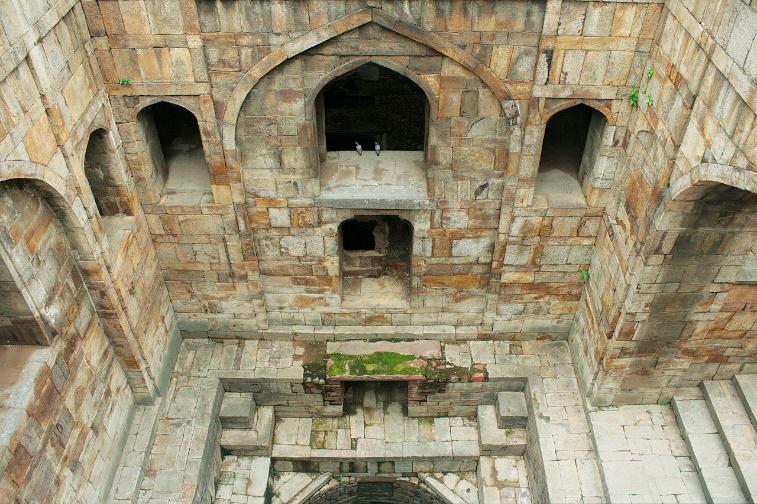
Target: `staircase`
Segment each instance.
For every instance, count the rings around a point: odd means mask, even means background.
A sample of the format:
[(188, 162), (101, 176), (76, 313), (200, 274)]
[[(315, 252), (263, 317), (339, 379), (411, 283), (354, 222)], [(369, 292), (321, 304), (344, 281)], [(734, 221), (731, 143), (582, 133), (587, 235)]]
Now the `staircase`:
[(757, 374), (736, 375), (732, 380), (706, 381), (701, 383), (702, 399), (673, 400), (673, 406), (678, 422), (701, 481), (708, 503), (757, 503), (757, 421), (755, 415), (757, 411)]

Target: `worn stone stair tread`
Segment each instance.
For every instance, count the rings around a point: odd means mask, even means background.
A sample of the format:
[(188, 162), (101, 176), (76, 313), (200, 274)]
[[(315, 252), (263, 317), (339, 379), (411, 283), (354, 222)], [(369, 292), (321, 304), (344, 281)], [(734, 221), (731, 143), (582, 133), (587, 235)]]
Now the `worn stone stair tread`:
[(696, 469), (705, 494), (710, 502), (747, 502), (735, 473), (731, 466), (728, 454), (705, 401), (701, 399), (681, 400), (674, 399), (672, 404), (679, 426)]
[(734, 376), (733, 381), (735, 387), (742, 401), (742, 403), (754, 428), (757, 429), (757, 374), (744, 374)]
[(705, 400), (723, 441), (735, 474), (746, 497), (753, 502), (757, 499), (757, 435), (734, 384), (730, 381), (703, 381), (702, 386)]
[(418, 476), (434, 493), (443, 499), (446, 503), (453, 504), (468, 504), (468, 502), (460, 497), (455, 492), (439, 481), (431, 474), (421, 473)]
[(702, 478), (708, 481), (707, 485), (702, 487), (708, 502), (715, 504), (727, 504), (748, 503), (749, 501), (744, 495), (741, 490), (740, 485), (731, 467), (723, 468), (706, 468), (701, 471)]
[(330, 481), (332, 474), (327, 472), (322, 474), (314, 479), (293, 496), (292, 498), (288, 500), (286, 504), (301, 504), (308, 500), (311, 497)]

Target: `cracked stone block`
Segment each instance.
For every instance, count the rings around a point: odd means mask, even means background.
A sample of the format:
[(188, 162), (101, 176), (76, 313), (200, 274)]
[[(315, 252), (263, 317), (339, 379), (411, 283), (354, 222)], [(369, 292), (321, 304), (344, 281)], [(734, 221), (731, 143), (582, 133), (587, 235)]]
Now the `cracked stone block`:
[(525, 399), (523, 392), (501, 392), (497, 394), (496, 404), (497, 410), (497, 424), (500, 429), (509, 428), (525, 428), (528, 416)]
[(219, 415), (220, 422), (223, 428), (232, 429), (243, 429), (252, 427), (253, 416), (255, 411), (255, 403), (252, 394), (227, 392), (224, 396)]

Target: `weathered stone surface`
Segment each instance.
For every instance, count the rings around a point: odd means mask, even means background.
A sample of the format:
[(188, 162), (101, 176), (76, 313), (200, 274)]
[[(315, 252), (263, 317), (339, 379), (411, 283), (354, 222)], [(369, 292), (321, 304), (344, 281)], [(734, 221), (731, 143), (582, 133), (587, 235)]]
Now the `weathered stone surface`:
[(233, 393), (226, 392), (224, 396), (219, 415), (219, 419), (223, 428), (234, 429), (251, 428), (253, 423), (253, 416), (255, 409), (255, 403), (251, 394)]
[[(0, 207), (0, 334), (4, 344), (41, 345), (43, 351), (4, 354), (13, 364), (0, 406), (9, 416), (0, 457), (0, 501), (98, 502), (113, 488), (119, 500), (211, 500), (210, 475), (219, 465), (219, 370), (260, 361), (230, 377), (234, 394), (255, 394), (282, 418), (341, 415), (342, 408), (304, 390), (305, 370), (287, 341), (430, 339), (449, 342), (447, 359), (470, 370), (470, 381), (407, 406), (410, 413), (434, 418), (440, 444), (427, 444), (430, 453), (462, 456), (417, 469), (474, 472), (475, 426), (437, 424), (438, 415), (473, 416), (479, 404), (494, 405), (496, 379), (537, 375), (542, 381), (525, 403), (542, 415), (526, 423), (536, 436), (534, 501), (651, 500), (698, 494), (691, 473), (660, 461), (671, 494), (627, 494), (610, 460), (603, 470), (609, 492), (601, 491), (580, 403), (581, 391), (592, 404), (658, 403), (699, 382), (754, 371), (756, 293), (753, 284), (755, 128), (755, 7), (748, 1), (696, 2), (382, 1), (321, 3), (153, 1), (32, 0), (4, 3), (0, 17), (0, 169), (4, 183)], [(322, 88), (370, 70), (370, 61), (418, 89), (421, 139), (413, 152), (385, 144), (379, 159), (368, 145), (360, 163), (342, 166), (329, 177)], [(391, 218), (409, 223), (400, 248), (395, 234), (378, 232), (377, 251), (406, 251), (402, 257), (353, 288), (341, 224), (352, 218)], [(749, 474), (757, 473), (748, 433), (755, 421), (753, 407), (718, 424), (734, 440), (727, 443), (739, 477), (750, 492)], [(598, 424), (594, 440), (633, 456), (660, 449), (644, 426), (627, 424), (622, 438)], [(529, 352), (528, 340), (569, 341), (572, 360)], [(574, 105), (587, 105), (588, 114), (552, 139), (549, 132)], [(173, 369), (181, 338), (226, 341), (213, 349), (193, 347)], [(514, 502), (516, 486), (486, 485), (485, 500)], [(186, 109), (188, 129), (160, 116), (161, 101)], [(421, 441), (362, 447), (418, 455)], [(334, 452), (352, 451), (344, 425), (334, 426)], [(389, 94), (373, 96), (385, 110), (413, 110)], [(347, 129), (346, 137), (358, 132), (383, 141), (388, 132), (368, 127)], [(265, 474), (244, 497), (264, 500), (268, 469)], [(464, 493), (468, 479), (445, 476), (445, 487)], [(525, 352), (499, 355), (492, 345), (504, 340)], [(657, 459), (633, 460), (632, 469), (661, 469)], [(399, 460), (386, 460), (381, 471), (412, 472)], [(579, 129), (576, 153), (557, 144)], [(299, 419), (287, 440), (309, 437)], [(175, 423), (192, 421), (191, 429), (179, 440)], [(375, 285), (395, 288), (376, 296)], [(406, 425), (390, 416), (392, 429)]]
[(497, 424), (500, 429), (513, 428), (525, 428), (528, 415), (525, 397), (522, 392), (498, 392), (496, 399)]

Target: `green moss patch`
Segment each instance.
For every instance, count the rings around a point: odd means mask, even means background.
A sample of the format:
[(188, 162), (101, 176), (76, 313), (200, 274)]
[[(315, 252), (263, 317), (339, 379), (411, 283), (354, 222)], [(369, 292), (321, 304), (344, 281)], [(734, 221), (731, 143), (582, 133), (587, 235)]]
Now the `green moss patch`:
[(327, 356), (329, 363), (327, 377), (354, 376), (404, 375), (419, 375), (426, 376), (427, 370), (427, 362), (415, 356), (389, 352), (376, 352), (368, 355), (331, 354)]

